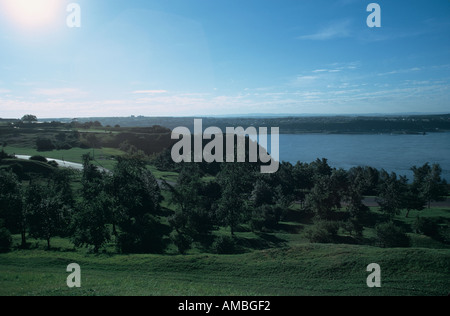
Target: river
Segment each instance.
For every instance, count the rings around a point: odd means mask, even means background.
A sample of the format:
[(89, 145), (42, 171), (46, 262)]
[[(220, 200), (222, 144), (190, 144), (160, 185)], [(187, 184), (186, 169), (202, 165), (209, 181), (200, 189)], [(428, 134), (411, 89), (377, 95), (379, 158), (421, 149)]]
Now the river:
[(378, 169), (384, 169), (389, 172), (395, 172), (399, 175), (405, 175), (411, 180), (413, 174), (410, 168), (414, 166), (421, 166), (427, 162), (440, 164), (443, 171), (442, 177), (450, 182), (450, 133), (432, 133), (423, 135), (362, 134), (353, 135), (343, 134), (280, 134), (280, 160), (294, 164), (298, 161), (310, 163), (318, 158), (327, 158), (331, 167), (347, 169), (357, 166), (371, 166)]

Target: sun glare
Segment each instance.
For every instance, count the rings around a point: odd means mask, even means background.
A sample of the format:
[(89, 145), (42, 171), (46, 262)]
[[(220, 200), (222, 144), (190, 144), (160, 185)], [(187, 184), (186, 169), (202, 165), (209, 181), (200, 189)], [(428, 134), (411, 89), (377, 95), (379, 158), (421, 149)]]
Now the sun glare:
[(3, 10), (6, 15), (12, 22), (20, 27), (28, 29), (34, 29), (48, 26), (57, 20), (59, 12), (62, 12), (62, 0), (0, 0), (2, 10)]

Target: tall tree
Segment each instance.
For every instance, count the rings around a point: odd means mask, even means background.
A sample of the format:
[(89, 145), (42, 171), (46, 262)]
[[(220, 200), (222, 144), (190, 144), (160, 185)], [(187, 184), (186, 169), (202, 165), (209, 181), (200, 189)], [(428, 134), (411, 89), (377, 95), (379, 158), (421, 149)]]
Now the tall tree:
[(211, 200), (216, 195), (211, 184), (201, 181), (201, 171), (197, 163), (183, 164), (175, 186), (165, 182), (165, 185), (171, 193), (170, 202), (177, 206), (174, 214), (168, 219), (171, 226), (176, 232), (174, 240), (181, 254), (191, 245), (189, 244), (194, 240), (202, 241), (209, 234), (213, 227), (213, 221), (211, 209), (212, 205)]
[(402, 204), (404, 209), (406, 209), (406, 215), (404, 216), (408, 217), (411, 210), (416, 210), (420, 211), (424, 209), (425, 207), (426, 201), (424, 197), (417, 191), (413, 185), (409, 185), (405, 192), (404, 191), (403, 200)]
[(348, 188), (343, 197), (343, 198), (347, 205), (346, 207), (349, 214), (349, 218), (346, 226), (350, 233), (355, 232), (358, 236), (362, 236), (363, 229), (363, 225), (369, 213), (370, 209), (363, 202), (364, 197), (362, 196), (363, 189), (358, 182), (354, 182), (350, 181)]
[(100, 194), (104, 188), (104, 174), (99, 171), (98, 167), (92, 164), (91, 162), (93, 159), (89, 153), (82, 156), (83, 162), (83, 170), (81, 184), (82, 182), (82, 195), (84, 199), (88, 200), (92, 200), (96, 198)]
[(253, 175), (247, 168), (248, 164), (238, 163), (233, 163), (231, 164), (225, 164), (219, 174), (218, 179), (222, 189), (222, 194), (218, 204), (217, 215), (224, 225), (230, 227), (231, 235), (234, 236), (236, 229), (246, 218), (248, 209), (247, 205), (252, 188)]
[(333, 212), (341, 208), (341, 202), (343, 198), (343, 195), (347, 186), (346, 174), (341, 171), (334, 171), (329, 175), (324, 175), (320, 173), (315, 176), (315, 184), (306, 198), (306, 204), (315, 214), (320, 219), (328, 219), (332, 216)]
[(163, 248), (161, 225), (157, 217), (160, 210), (160, 204), (162, 198), (159, 186), (156, 180), (150, 171), (146, 169), (144, 162), (136, 159), (119, 158), (118, 162), (114, 169), (112, 177), (112, 193), (115, 198), (116, 207), (118, 211), (117, 217), (119, 226), (121, 233), (119, 237), (119, 246), (123, 252), (161, 252)]
[(414, 173), (414, 178), (413, 187), (415, 191), (419, 193), (424, 200), (428, 203), (428, 208), (432, 207), (431, 206), (431, 202), (436, 201), (440, 201), (444, 200), (447, 193), (447, 182), (441, 178), (442, 170), (439, 164), (433, 164), (431, 167), (428, 162), (421, 167), (417, 167), (415, 166), (411, 169)]
[(25, 201), (28, 227), (29, 225), (30, 235), (36, 238), (46, 240), (48, 249), (50, 249), (50, 242), (51, 238), (66, 233), (69, 225), (72, 211), (70, 207), (64, 202), (64, 199), (58, 191), (56, 185), (50, 180), (40, 183), (36, 181), (32, 182), (27, 189), (25, 196)]
[(404, 202), (405, 200), (405, 195), (408, 191), (407, 178), (403, 176), (397, 177), (396, 173), (392, 172), (393, 173), (389, 174), (384, 170), (382, 170), (380, 176), (381, 174), (381, 183), (377, 200), (381, 210), (392, 219), (395, 215), (399, 214), (400, 211), (405, 208)]
[(111, 218), (111, 214), (110, 210), (112, 202), (105, 192), (102, 192), (96, 199), (91, 201), (85, 200), (78, 204), (76, 215), (75, 213), (73, 220), (74, 232), (72, 239), (76, 246), (90, 245), (94, 246), (94, 252), (97, 253), (104, 244), (110, 240), (111, 236), (110, 230), (108, 224)]
[(2, 219), (6, 228), (13, 233), (20, 232), (22, 240), (22, 246), (26, 246), (26, 221), (22, 198), (23, 191), (22, 186), (17, 177), (13, 172), (9, 171), (0, 170), (0, 219)]

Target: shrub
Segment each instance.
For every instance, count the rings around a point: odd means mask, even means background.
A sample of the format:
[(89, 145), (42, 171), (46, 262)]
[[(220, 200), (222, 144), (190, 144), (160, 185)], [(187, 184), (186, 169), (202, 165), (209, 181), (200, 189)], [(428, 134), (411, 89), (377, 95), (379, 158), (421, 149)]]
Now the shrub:
[(438, 235), (439, 231), (439, 226), (437, 222), (429, 218), (425, 218), (417, 217), (417, 218), (413, 225), (414, 230), (418, 233), (420, 233), (430, 237), (434, 237)]
[(6, 228), (0, 228), (0, 253), (10, 251), (12, 243), (12, 239), (11, 234)]
[(56, 148), (52, 141), (53, 140), (51, 140), (47, 138), (38, 138), (36, 141), (37, 150), (40, 151), (51, 151), (55, 149)]
[(214, 242), (212, 246), (214, 252), (218, 254), (231, 254), (235, 252), (236, 244), (233, 238), (232, 238), (228, 236), (219, 236)]
[(44, 162), (47, 162), (47, 159), (45, 157), (38, 155), (36, 155), (29, 158), (29, 160)]
[(338, 222), (330, 221), (318, 221), (311, 227), (305, 230), (305, 235), (308, 240), (313, 243), (331, 243), (335, 241), (337, 236), (338, 231), (340, 226)]
[(345, 229), (350, 235), (354, 236), (353, 235), (359, 238), (361, 238), (363, 233), (363, 226), (359, 221), (354, 218), (352, 218), (348, 220), (344, 222), (343, 221), (342, 228)]
[(13, 156), (6, 153), (5, 153), (3, 149), (0, 151), (0, 160), (5, 159), (13, 158)]
[(55, 168), (59, 168), (57, 167), (59, 166), (57, 162), (53, 160), (52, 160), (48, 162), (48, 166), (49, 165)]
[(57, 146), (58, 150), (68, 150), (72, 149), (72, 147), (69, 143), (65, 142), (61, 142), (63, 143), (59, 143)]
[(252, 213), (252, 217), (250, 221), (250, 225), (253, 231), (257, 231), (272, 230), (276, 227), (280, 220), (282, 209), (277, 206), (264, 204), (254, 209)]
[(376, 236), (378, 244), (382, 247), (410, 247), (410, 239), (402, 229), (394, 224), (393, 222), (386, 223), (380, 224), (376, 226)]

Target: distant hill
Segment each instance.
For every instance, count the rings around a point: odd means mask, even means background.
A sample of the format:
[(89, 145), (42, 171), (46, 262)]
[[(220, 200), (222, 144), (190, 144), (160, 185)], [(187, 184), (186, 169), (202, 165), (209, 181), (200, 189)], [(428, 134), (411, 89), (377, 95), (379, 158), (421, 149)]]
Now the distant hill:
[[(404, 133), (408, 134), (450, 131), (450, 114), (441, 114), (435, 115), (421, 114), (419, 115), (404, 115), (344, 116), (304, 116), (254, 117), (148, 117), (142, 116), (120, 117), (102, 117), (78, 118), (77, 121), (81, 123), (92, 121), (99, 121), (103, 126), (140, 127), (145, 127), (158, 125), (171, 129), (181, 126), (187, 127), (193, 130), (194, 118), (203, 118), (203, 128), (210, 126), (216, 126), (221, 128), (224, 132), (226, 127), (236, 127), (241, 126), (245, 128), (250, 126), (261, 127), (280, 127), (280, 133), (288, 134), (289, 133)], [(67, 121), (67, 119), (58, 119), (61, 121)]]

